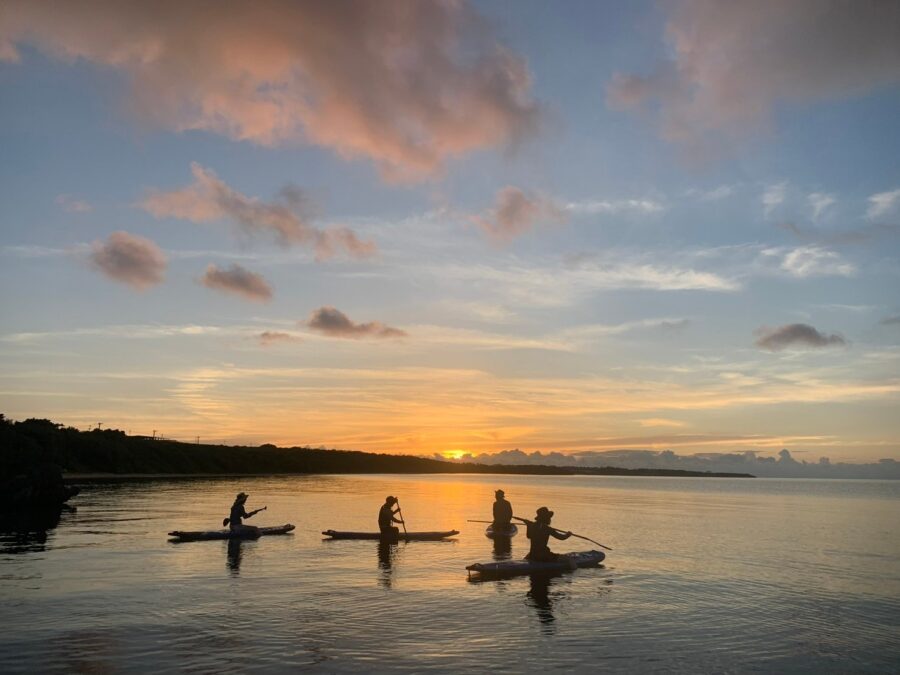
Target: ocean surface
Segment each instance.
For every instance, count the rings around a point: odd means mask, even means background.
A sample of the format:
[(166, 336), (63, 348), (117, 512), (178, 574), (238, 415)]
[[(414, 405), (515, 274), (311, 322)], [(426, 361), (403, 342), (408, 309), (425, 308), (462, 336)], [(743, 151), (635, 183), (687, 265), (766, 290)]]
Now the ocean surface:
[[(45, 523), (4, 522), (0, 535), (0, 672), (190, 672), (429, 672), (895, 672), (900, 671), (900, 482), (876, 481), (591, 477), (365, 475), (226, 479), (181, 479), (87, 485), (71, 503), (77, 510), (47, 515)], [(555, 511), (554, 524), (610, 545), (603, 567), (561, 574), (478, 582), (467, 579), (466, 564), (527, 553), (524, 531), (505, 550), (484, 536), (484, 526), (467, 519), (490, 519), (494, 489), (504, 488), (518, 515), (529, 517), (543, 504)], [(248, 509), (269, 506), (249, 523), (259, 525), (296, 524), (295, 534), (230, 545), (223, 541), (169, 544), (167, 531), (216, 529), (238, 491), (249, 491)], [(409, 530), (461, 530), (456, 540), (380, 546), (376, 541), (323, 541), (322, 529), (375, 530), (378, 509), (388, 494), (398, 495)], [(556, 551), (590, 550), (593, 544), (574, 538), (550, 543)]]

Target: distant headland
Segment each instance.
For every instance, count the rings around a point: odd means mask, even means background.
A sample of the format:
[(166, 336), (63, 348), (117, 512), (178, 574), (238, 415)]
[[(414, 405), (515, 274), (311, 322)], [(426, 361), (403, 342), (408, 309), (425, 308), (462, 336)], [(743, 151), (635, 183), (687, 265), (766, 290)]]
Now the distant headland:
[(5, 450), (0, 456), (0, 479), (13, 476), (40, 462), (50, 462), (60, 466), (67, 475), (86, 479), (108, 477), (195, 476), (356, 473), (430, 473), (651, 476), (752, 478), (752, 474), (645, 468), (587, 467), (468, 463), (464, 464), (407, 455), (370, 453), (357, 451), (315, 449), (307, 447), (279, 447), (269, 444), (258, 446), (236, 446), (190, 443), (130, 435), (115, 429), (82, 431), (43, 419), (30, 419), (15, 423), (0, 415), (0, 446)]

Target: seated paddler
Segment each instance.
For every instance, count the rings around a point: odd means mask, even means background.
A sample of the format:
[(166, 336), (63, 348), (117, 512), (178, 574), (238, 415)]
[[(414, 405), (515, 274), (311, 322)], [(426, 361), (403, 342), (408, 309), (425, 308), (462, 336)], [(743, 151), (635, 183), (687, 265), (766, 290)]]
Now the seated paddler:
[(252, 537), (259, 537), (259, 528), (252, 526), (243, 524), (243, 519), (250, 518), (266, 508), (264, 507), (252, 511), (248, 513), (245, 508), (246, 502), (249, 495), (241, 491), (236, 497), (230, 511), (230, 515), (223, 524), (227, 524), (232, 532), (241, 536)]
[(388, 538), (399, 538), (399, 529), (392, 523), (403, 523), (403, 520), (395, 517), (400, 511), (399, 506), (395, 511), (394, 506), (399, 500), (393, 496), (388, 496), (379, 511), (378, 518), (379, 529), (383, 537)]
[(563, 532), (551, 527), (550, 523), (554, 513), (546, 507), (539, 507), (534, 521), (526, 521), (527, 535), (530, 541), (530, 550), (526, 558), (531, 561), (554, 562), (558, 560), (559, 556), (551, 551), (548, 546), (549, 536), (562, 540), (568, 539), (573, 533), (569, 532)]

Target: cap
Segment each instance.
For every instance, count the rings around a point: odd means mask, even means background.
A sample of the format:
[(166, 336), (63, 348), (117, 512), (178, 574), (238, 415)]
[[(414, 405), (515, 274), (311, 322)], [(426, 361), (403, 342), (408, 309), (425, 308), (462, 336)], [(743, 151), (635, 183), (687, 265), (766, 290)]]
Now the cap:
[(241, 492), (236, 496), (236, 499), (245, 499), (249, 496), (247, 493)]
[(501, 496), (505, 495), (505, 492), (501, 489), (499, 489), (495, 491), (495, 495), (499, 495)]
[(543, 506), (539, 508), (538, 508), (536, 513), (540, 516), (541, 515), (545, 515), (551, 518), (554, 514), (554, 512), (549, 510), (547, 507)]
[(386, 499), (386, 503), (395, 503), (398, 501), (396, 497), (392, 496), (388, 496)]

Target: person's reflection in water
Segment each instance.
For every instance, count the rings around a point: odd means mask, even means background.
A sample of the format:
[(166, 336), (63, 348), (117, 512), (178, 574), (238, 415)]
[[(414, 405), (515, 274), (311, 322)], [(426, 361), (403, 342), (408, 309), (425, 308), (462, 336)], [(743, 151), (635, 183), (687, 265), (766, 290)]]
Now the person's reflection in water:
[(553, 634), (555, 631), (554, 623), (556, 619), (552, 611), (552, 601), (549, 595), (549, 589), (552, 583), (553, 575), (549, 574), (534, 574), (530, 576), (530, 589), (526, 595), (529, 600), (531, 605), (536, 609), (538, 619), (542, 625), (542, 631), (546, 634)]
[(508, 560), (511, 558), (511, 538), (509, 537), (498, 536), (493, 538), (493, 559), (498, 562)]
[(236, 538), (228, 540), (227, 553), (227, 567), (232, 576), (238, 576), (240, 572), (240, 567), (242, 560), (243, 551), (242, 547), (243, 543), (241, 539)]
[(393, 557), (397, 548), (397, 544), (382, 540), (379, 540), (377, 547), (379, 573), (379, 585), (386, 589), (391, 589), (392, 585)]

